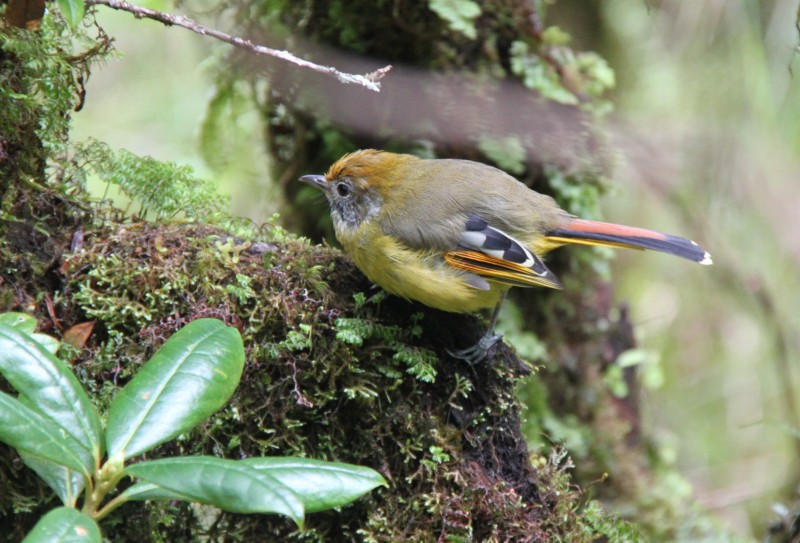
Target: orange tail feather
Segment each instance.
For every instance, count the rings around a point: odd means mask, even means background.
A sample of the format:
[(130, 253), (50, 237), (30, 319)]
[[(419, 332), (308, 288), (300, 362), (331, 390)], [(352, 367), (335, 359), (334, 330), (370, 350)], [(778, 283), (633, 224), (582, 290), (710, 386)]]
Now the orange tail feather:
[(574, 219), (559, 228), (547, 233), (546, 237), (548, 241), (561, 244), (569, 243), (652, 250), (674, 255), (706, 265), (713, 263), (710, 254), (700, 247), (693, 241), (680, 237), (645, 229), (582, 219)]

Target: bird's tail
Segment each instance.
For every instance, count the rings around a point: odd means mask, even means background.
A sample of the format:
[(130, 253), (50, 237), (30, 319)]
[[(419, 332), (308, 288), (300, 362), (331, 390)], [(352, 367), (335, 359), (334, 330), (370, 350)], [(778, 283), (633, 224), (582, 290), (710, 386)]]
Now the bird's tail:
[(549, 242), (559, 245), (568, 243), (632, 248), (641, 250), (646, 249), (658, 251), (688, 259), (706, 265), (712, 264), (711, 255), (692, 241), (684, 238), (645, 229), (582, 219), (574, 219), (554, 230), (547, 233), (546, 238)]

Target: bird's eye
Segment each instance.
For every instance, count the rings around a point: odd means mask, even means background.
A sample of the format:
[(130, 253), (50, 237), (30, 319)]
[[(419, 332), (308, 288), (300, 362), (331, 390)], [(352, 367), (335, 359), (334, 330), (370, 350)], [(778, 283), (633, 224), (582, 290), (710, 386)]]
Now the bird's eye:
[(340, 197), (346, 197), (350, 195), (351, 191), (350, 187), (345, 183), (339, 183), (336, 187), (336, 191)]

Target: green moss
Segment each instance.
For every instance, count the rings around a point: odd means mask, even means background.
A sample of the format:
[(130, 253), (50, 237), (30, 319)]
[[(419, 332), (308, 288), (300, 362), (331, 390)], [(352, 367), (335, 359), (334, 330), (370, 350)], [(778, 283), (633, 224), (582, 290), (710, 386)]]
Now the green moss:
[[(406, 327), (394, 326), (387, 326), (376, 323), (372, 319), (356, 318), (340, 318), (336, 320), (336, 339), (344, 343), (358, 347), (362, 347), (366, 341), (372, 340), (383, 344), (388, 351), (394, 353), (391, 357), (392, 364), (383, 364), (380, 371), (387, 376), (401, 377), (401, 368), (405, 366), (405, 372), (424, 382), (433, 383), (436, 378), (436, 367), (437, 357), (433, 351), (409, 346), (408, 343), (421, 336), (422, 328), (420, 321), (424, 318), (423, 314), (417, 313), (411, 316), (411, 325)], [(366, 301), (362, 292), (353, 297), (358, 310), (363, 308)], [(379, 303), (374, 298), (373, 303)]]
[(606, 537), (610, 541), (622, 541), (632, 543), (644, 543), (649, 540), (635, 525), (613, 516), (610, 516), (599, 502), (595, 501), (590, 501), (583, 510), (582, 512), (586, 520), (586, 524), (596, 533)]
[[(208, 424), (163, 447), (163, 452), (239, 457), (260, 454), (300, 455), (347, 461), (378, 467), (395, 485), (358, 502), (342, 514), (311, 515), (307, 531), (301, 534), (279, 518), (226, 515), (207, 529), (212, 535), (223, 529), (244, 541), (256, 533), (272, 533), (277, 541), (350, 541), (350, 536), (379, 541), (425, 541), (443, 526), (450, 541), (530, 530), (532, 509), (524, 504), (538, 491), (549, 492), (540, 474), (527, 473), (528, 480), (490, 474), (484, 463), (499, 461), (522, 465), (528, 460), (518, 441), (505, 442), (512, 435), (518, 407), (508, 385), (516, 378), (503, 364), (473, 368), (442, 358), (444, 336), (436, 319), (401, 300), (349, 295), (369, 285), (338, 252), (297, 241), (276, 243), (268, 237), (246, 242), (233, 240), (218, 230), (184, 223), (168, 225), (110, 225), (88, 232), (90, 239), (104, 240), (67, 259), (62, 269), (65, 291), (58, 304), (78, 320), (95, 319), (99, 322), (88, 343), (74, 361), (78, 375), (102, 407), (136, 371), (140, 360), (146, 358), (176, 326), (200, 316), (216, 316), (241, 328), (248, 350), (248, 366), (235, 399)], [(119, 540), (133, 518), (151, 530), (151, 540), (169, 540), (177, 533), (203, 533), (188, 511), (165, 503), (126, 507), (108, 523), (111, 540)], [(263, 247), (269, 247), (270, 267), (263, 266)], [(450, 325), (462, 327), (469, 317), (460, 317)], [(341, 524), (335, 537), (329, 529), (330, 522)], [(547, 519), (549, 504), (534, 516)], [(558, 533), (564, 528), (552, 524), (547, 533)]]
[[(108, 56), (111, 43), (103, 33), (95, 40), (87, 37), (96, 30), (92, 25), (71, 32), (59, 16), (50, 14), (43, 19), (39, 30), (26, 30), (3, 26), (0, 31), (0, 272), (3, 276), (3, 288), (12, 287), (2, 294), (2, 307), (29, 311), (57, 297), (52, 293), (53, 268), (61, 254), (68, 249), (73, 237), (79, 239), (83, 226), (90, 221), (88, 199), (82, 188), (81, 180), (63, 177), (62, 164), (67, 161), (68, 137), (71, 116), (82, 95), (82, 85), (90, 66)], [(0, 19), (5, 9), (5, 3), (0, 9)], [(18, 287), (23, 281), (29, 288)]]
[[(207, 424), (162, 447), (162, 453), (211, 454), (233, 457), (256, 455), (300, 455), (358, 463), (378, 468), (392, 484), (341, 511), (311, 515), (303, 534), (280, 518), (223, 514), (203, 529), (189, 509), (168, 504), (144, 504), (122, 508), (108, 525), (110, 540), (122, 540), (133, 519), (147, 530), (152, 541), (187, 537), (218, 537), (224, 532), (230, 540), (334, 541), (429, 541), (432, 533), (446, 541), (510, 541), (534, 533), (542, 541), (592, 541), (601, 535), (623, 542), (637, 530), (593, 505), (584, 510), (581, 495), (574, 490), (571, 463), (561, 448), (531, 464), (519, 428), (519, 405), (513, 389), (521, 375), (508, 351), (503, 347), (492, 364), (469, 366), (443, 355), (458, 330), (479, 334), (482, 326), (469, 316), (444, 316), (393, 298), (366, 298), (366, 281), (339, 252), (300, 241), (276, 242), (267, 237), (251, 242), (232, 240), (219, 230), (188, 224), (156, 225), (109, 225), (88, 234), (103, 242), (86, 246), (61, 266), (65, 290), (59, 306), (77, 320), (98, 319), (96, 330), (74, 363), (80, 377), (101, 406), (136, 372), (138, 365), (179, 325), (200, 316), (215, 316), (241, 328), (247, 348), (247, 368), (233, 401)], [(601, 449), (587, 429), (582, 438), (586, 456), (577, 445), (572, 452), (586, 462)], [(557, 438), (556, 417), (542, 400), (545, 433)], [(623, 433), (606, 425), (610, 441)], [(268, 247), (270, 265), (265, 268), (263, 248)], [(436, 373), (428, 380), (421, 368)]]
[[(28, 142), (31, 135), (41, 142), (41, 146), (19, 146), (12, 150), (22, 152), (27, 156), (15, 155), (14, 168), (37, 180), (47, 158), (62, 155), (66, 149), (71, 113), (78, 100), (83, 78), (87, 75), (91, 63), (99, 61), (110, 48), (110, 42), (104, 41), (97, 42), (89, 37), (90, 29), (70, 30), (59, 16), (47, 16), (42, 19), (40, 30), (27, 30), (5, 27), (0, 34), (0, 62), (14, 64), (14, 69), (3, 66), (0, 70), (0, 133), (6, 144)], [(74, 51), (88, 50), (75, 56)], [(31, 134), (24, 133), (32, 128)]]

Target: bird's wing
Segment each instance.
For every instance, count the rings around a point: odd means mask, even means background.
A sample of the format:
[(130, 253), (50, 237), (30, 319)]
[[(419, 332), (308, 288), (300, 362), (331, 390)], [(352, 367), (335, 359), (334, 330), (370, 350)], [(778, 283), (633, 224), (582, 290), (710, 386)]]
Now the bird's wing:
[(470, 215), (460, 236), (457, 248), (444, 253), (445, 262), (454, 267), (475, 274), (488, 280), (513, 286), (541, 286), (559, 289), (563, 288), (557, 277), (548, 269), (540, 258), (515, 238), (499, 229), (491, 226), (486, 221), (475, 215)]

